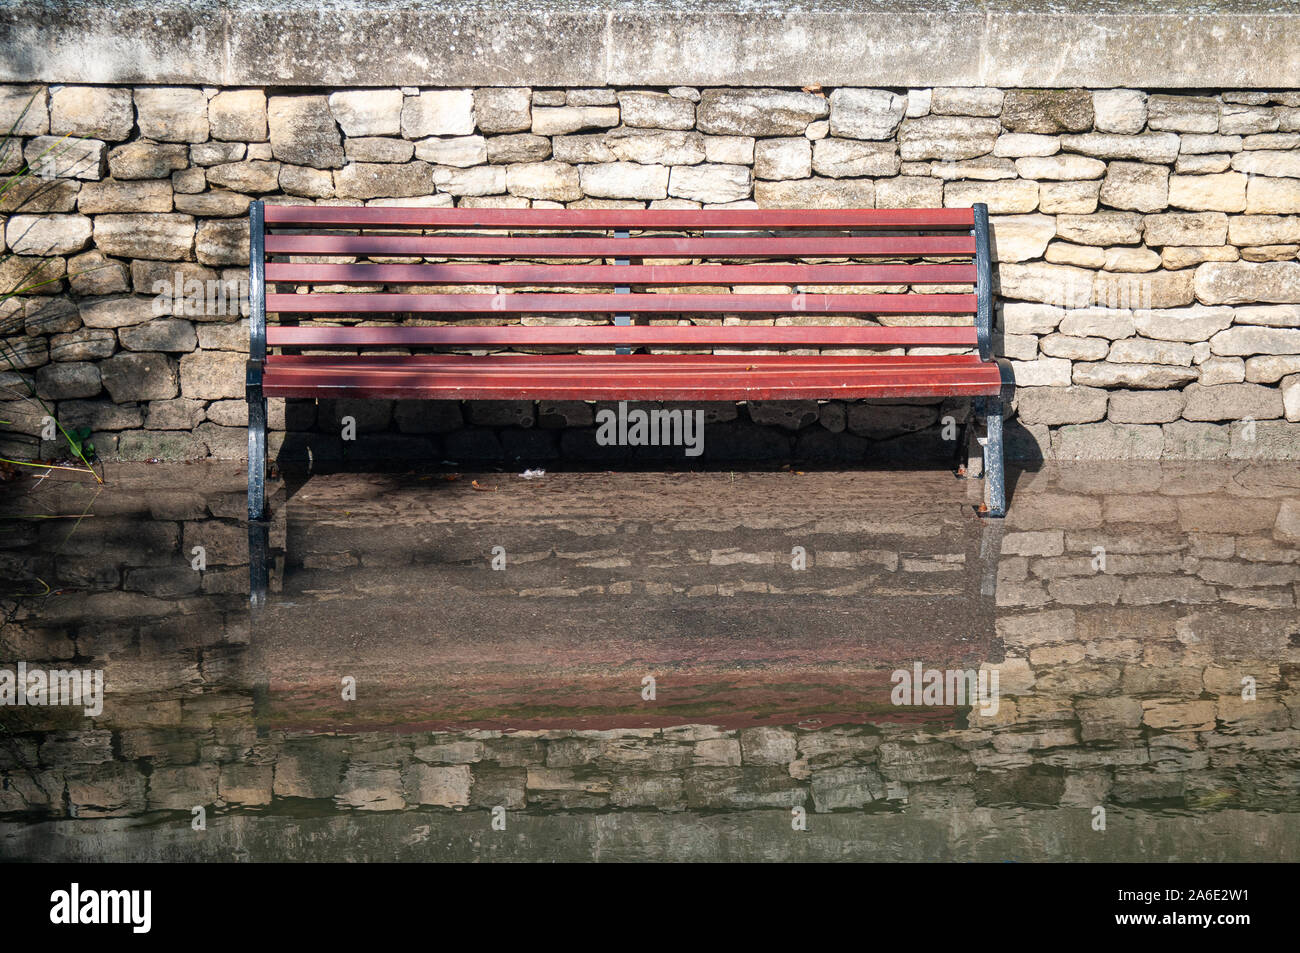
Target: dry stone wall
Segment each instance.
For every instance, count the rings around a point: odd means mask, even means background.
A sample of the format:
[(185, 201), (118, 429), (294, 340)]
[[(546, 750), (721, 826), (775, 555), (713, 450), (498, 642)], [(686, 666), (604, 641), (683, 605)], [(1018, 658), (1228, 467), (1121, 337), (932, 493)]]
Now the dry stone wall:
[[(40, 174), (3, 195), (3, 284), (10, 287), (33, 266), (51, 281), (0, 312), (10, 368), (0, 370), (0, 451), (9, 456), (58, 456), (58, 445), (41, 439), (43, 412), (18, 397), (29, 382), (66, 426), (89, 427), (102, 458), (239, 458), (245, 451), (242, 355), (246, 348), (247, 209), (250, 201), (452, 207), (958, 207), (986, 201), (992, 214), (1000, 305), (996, 352), (1011, 361), (1017, 384), (1011, 448), (1019, 458), (1296, 458), (1300, 442), (1300, 92), (993, 88), (451, 88), (285, 89), (11, 84), (0, 87), (0, 127), (19, 126), (2, 171), (13, 174), (25, 160)], [(339, 415), (354, 413), (370, 450), (461, 459), (548, 459), (592, 450), (589, 404), (347, 405), (273, 402), (273, 426), (297, 432), (336, 432)], [(960, 401), (871, 405), (809, 402), (710, 408), (712, 455), (862, 458), (944, 452), (940, 419), (965, 413)]]

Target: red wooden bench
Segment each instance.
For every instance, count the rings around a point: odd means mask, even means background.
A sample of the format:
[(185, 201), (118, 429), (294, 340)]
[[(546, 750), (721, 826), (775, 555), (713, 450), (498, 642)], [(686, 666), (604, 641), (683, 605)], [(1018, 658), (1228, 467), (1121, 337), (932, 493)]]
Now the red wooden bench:
[[(265, 515), (266, 398), (500, 399), (724, 401), (972, 396), (988, 431), (984, 440), (985, 514), (1003, 516), (1002, 393), (1006, 376), (992, 356), (992, 292), (987, 209), (781, 210), (472, 209), (280, 206), (251, 203), (251, 321), (246, 383), (249, 409), (249, 518), (259, 522)], [(525, 326), (519, 315), (578, 315), (601, 323), (570, 326)], [(780, 294), (716, 293), (736, 285), (780, 285)], [(725, 353), (724, 349), (795, 348), (802, 353)], [(404, 317), (440, 321), (435, 327), (397, 324)], [(562, 349), (571, 353), (505, 353), (509, 349)], [(767, 324), (758, 319), (792, 315), (796, 322)], [(353, 350), (356, 354), (296, 353), (312, 349)], [(873, 348), (892, 348), (896, 353), (834, 353)], [(715, 290), (688, 294), (675, 290), (692, 285)], [(862, 293), (862, 286), (883, 286), (884, 293)], [(463, 284), (473, 293), (445, 292)], [(289, 323), (267, 324), (270, 313)], [(714, 322), (691, 325), (689, 316)]]

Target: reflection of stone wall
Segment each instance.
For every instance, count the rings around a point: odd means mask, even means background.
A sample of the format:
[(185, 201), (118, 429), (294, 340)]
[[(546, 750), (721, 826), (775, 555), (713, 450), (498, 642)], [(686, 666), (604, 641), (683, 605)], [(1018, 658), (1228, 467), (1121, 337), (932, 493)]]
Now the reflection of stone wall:
[[(58, 508), (75, 505), (74, 515), (89, 506), (91, 512), (74, 527), (67, 519), (17, 523), (17, 532), (9, 537), (4, 557), (6, 568), (29, 589), (40, 591), (38, 581), (45, 581), (58, 592), (50, 599), (30, 603), (17, 618), (38, 625), (79, 624), (88, 620), (130, 620), (241, 607), (248, 590), (248, 538), (245, 526), (246, 498), (243, 490), (221, 494), (191, 490), (155, 489), (144, 495), (112, 493), (108, 499), (97, 497), (91, 485), (64, 485), (39, 494), (37, 505), (28, 498), (7, 502), (0, 509), (5, 515), (38, 505)], [(194, 569), (195, 547), (202, 547), (204, 570)]]
[(1225, 605), (1264, 610), (1294, 610), (1300, 578), (1300, 507), (1285, 477), (1279, 485), (1245, 474), (1240, 482), (1223, 468), (1194, 468), (1173, 472), (1138, 466), (1071, 474), (1041, 493), (1031, 484), (1041, 477), (1026, 475), (1021, 485), (1027, 487), (1008, 521), (999, 568), (998, 602), (1009, 608), (1180, 605)]
[[(212, 685), (201, 693), (151, 699), (117, 695), (96, 727), (24, 732), (3, 756), (2, 812), (99, 818), (206, 806), (218, 810), (295, 811), (293, 799), (330, 800), (338, 811), (385, 811), (432, 807), (544, 812), (564, 809), (695, 811), (804, 807), (816, 813), (858, 808), (926, 812), (942, 807), (1142, 805), (1152, 801), (1199, 811), (1228, 807), (1297, 811), (1300, 698), (1283, 662), (1294, 624), (1277, 616), (1244, 619), (1221, 612), (1186, 617), (1148, 609), (1128, 613), (1051, 611), (1010, 617), (1003, 627), (1010, 657), (998, 667), (1004, 695), (999, 714), (945, 729), (921, 729), (885, 722), (810, 730), (777, 726), (728, 730), (704, 725), (657, 729), (430, 732), (317, 735), (258, 729), (250, 695)], [(1258, 679), (1259, 700), (1241, 700), (1241, 677)]]
[(1092, 830), (1090, 812), (1083, 809), (1037, 810), (949, 807), (930, 814), (852, 811), (813, 816), (806, 831), (792, 832), (790, 814), (782, 809), (729, 812), (584, 811), (509, 815), (506, 832), (492, 831), (485, 811), (388, 812), (318, 816), (238, 814), (216, 818), (202, 835), (191, 831), (186, 820), (149, 827), (147, 837), (131, 819), (52, 822), (27, 826), (0, 821), (0, 828), (11, 856), (33, 860), (100, 861), (283, 861), (288, 857), (301, 862), (380, 861), (430, 862), (642, 860), (720, 862), (842, 861), (991, 862), (1094, 859), (1142, 863), (1156, 857), (1203, 863), (1296, 860), (1297, 815), (1226, 809), (1189, 818), (1178, 813), (1129, 808), (1111, 816), (1109, 834)]
[[(1296, 755), (1300, 714), (1296, 691), (1280, 681), (1271, 643), (1245, 657), (1188, 652), (1173, 638), (1147, 641), (1145, 653), (1119, 640), (1035, 650), (1035, 662), (1004, 676), (1003, 711), (990, 722), (927, 732), (886, 724), (808, 730), (779, 727), (725, 730), (703, 725), (641, 730), (320, 735), (264, 734), (254, 728), (252, 700), (238, 694), (208, 693), (147, 704), (114, 704), (114, 720), (100, 728), (22, 735), (17, 750), (32, 772), (7, 755), (0, 804), (6, 814), (95, 818), (206, 808), (210, 811), (298, 815), (308, 801), (331, 803), (330, 811), (489, 810), (500, 805), (513, 814), (547, 815), (558, 811), (732, 813), (803, 806), (811, 812), (901, 812), (917, 820), (1012, 806), (1029, 810), (1178, 808), (1201, 814), (1230, 808), (1293, 814), (1299, 809)], [(1243, 672), (1260, 677), (1260, 700), (1246, 704), (1237, 695)]]
[[(608, 643), (625, 633), (607, 620), (633, 618), (631, 577), (642, 573), (661, 586), (654, 596), (677, 607), (720, 605), (729, 619), (774, 612), (790, 594), (772, 537), (805, 536), (815, 558), (852, 535), (865, 547), (852, 560), (836, 555), (795, 595), (807, 623), (835, 618), (861, 656), (884, 668), (942, 659), (925, 641), (931, 616), (950, 615), (971, 599), (985, 569), (943, 513), (851, 516), (852, 525), (819, 521), (820, 506), (770, 522), (759, 500), (737, 547), (712, 548), (712, 535), (736, 529), (704, 493), (679, 525), (612, 534), (619, 514), (529, 523), (509, 550), (521, 558), (518, 576), (469, 569), (467, 540), (493, 534), (486, 495), (466, 491), (463, 513), (430, 522), (410, 513), (410, 536), (370, 522), (371, 510), (358, 500), (358, 520), (343, 520), (328, 480), (288, 509), (288, 566), (283, 610), (253, 625), (238, 607), (238, 596), (104, 591), (58, 603), (0, 633), (29, 659), (73, 659), (106, 663), (113, 694), (102, 719), (27, 709), (0, 758), (0, 813), (30, 827), (20, 842), (60, 819), (100, 819), (75, 829), (81, 849), (141, 851), (109, 820), (162, 812), (152, 843), (182, 856), (215, 849), (188, 842), (188, 809), (206, 805), (218, 838), (245, 838), (270, 857), (277, 832), (318, 830), (341, 852), (380, 853), (385, 841), (424, 827), (458, 834), (487, 831), (489, 810), (502, 805), (522, 850), (540, 850), (549, 831), (594, 843), (610, 837), (628, 856), (656, 855), (691, 833), (685, 850), (717, 859), (731, 849), (763, 852), (743, 831), (789, 829), (788, 808), (801, 805), (812, 815), (810, 834), (837, 833), (834, 843), (813, 838), (812, 857), (889, 843), (899, 857), (943, 857), (964, 850), (1005, 852), (1004, 857), (1108, 857), (1128, 849), (1091, 840), (1091, 808), (1106, 806), (1112, 825), (1167, 846), (1167, 856), (1241, 858), (1262, 850), (1271, 860), (1291, 857), (1300, 812), (1300, 691), (1294, 594), (1300, 580), (1300, 542), (1293, 473), (1111, 470), (1025, 474), (1000, 547), (995, 646), (964, 642), (1000, 673), (1001, 709), (994, 715), (933, 710), (926, 723), (858, 717), (854, 722), (733, 727), (708, 720), (651, 729), (393, 730), (430, 717), (430, 697), (455, 683), (426, 681), (413, 705), (373, 667), (362, 680), (369, 700), (346, 718), (363, 727), (307, 731), (314, 705), (294, 690), (312, 676), (305, 668), (277, 667), (277, 652), (335, 655), (355, 672), (366, 666), (364, 646), (330, 644), (326, 621), (375, 643), (401, 638), (408, 627), (382, 593), (394, 584), (421, 615), (416, 579), (430, 580), (433, 552), (453, 603), (478, 600), (500, 621), (547, 615), (557, 630), (580, 623), (580, 606), (607, 621)], [(159, 537), (138, 529), (135, 556), (110, 519), (88, 528), (82, 572), (121, 580), (222, 524), (225, 494), (199, 505), (188, 495), (154, 498)], [(476, 661), (398, 643), (394, 655), (373, 649), (394, 686), (411, 672), (473, 668), (536, 705), (537, 685), (562, 677), (571, 696), (579, 655), (556, 634)], [(814, 685), (824, 673), (814, 663), (798, 666), (805, 642), (838, 667), (839, 643), (793, 630), (744, 632), (745, 640), (781, 650), (769, 658), (731, 656), (731, 678), (780, 682), (794, 700), (800, 685)], [(906, 606), (913, 637), (888, 644), (888, 656), (850, 625)], [(707, 668), (703, 647), (679, 635), (677, 669)], [(384, 504), (404, 512), (416, 491), (385, 486)], [(337, 814), (367, 833), (339, 848)], [(526, 549), (530, 533), (557, 539), (557, 552)], [(865, 574), (868, 585), (841, 593), (844, 571)], [(572, 576), (572, 591), (532, 584)], [(1257, 681), (1258, 698), (1243, 700), (1242, 678)], [(492, 645), (496, 628), (461, 642)], [(1105, 569), (1094, 569), (1095, 547), (1105, 547)]]
[[(238, 458), (245, 450), (242, 357), (247, 335), (238, 318), (247, 256), (248, 202), (506, 207), (900, 207), (990, 204), (1003, 305), (997, 351), (1011, 361), (1020, 390), (1012, 450), (1019, 456), (1140, 458), (1293, 458), (1300, 450), (1300, 93), (1230, 90), (1207, 95), (1103, 89), (937, 88), (910, 89), (560, 88), (388, 88), (290, 93), (277, 88), (0, 86), (0, 127), (10, 125), (33, 93), (36, 101), (20, 128), (22, 155), (31, 163), (69, 134), (77, 142), (41, 166), (50, 177), (5, 199), (6, 284), (44, 254), (52, 282), (0, 314), (17, 365), (70, 426), (89, 426), (105, 458)], [(590, 404), (447, 405), (295, 403), (288, 413), (275, 401), (274, 426), (337, 433), (339, 416), (353, 412), (369, 442), (353, 454), (472, 461), (604, 458), (593, 446)], [(831, 401), (719, 408), (706, 453), (717, 459), (798, 456), (850, 460), (887, 453), (942, 455), (936, 422), (955, 407), (927, 400), (874, 408)], [(0, 445), (10, 456), (55, 452), (39, 446), (40, 412), (6, 399), (0, 409), (14, 423)], [(158, 281), (174, 292), (162, 314), (153, 310)], [(328, 460), (341, 450), (319, 439), (315, 450)], [(204, 301), (183, 302), (199, 286)]]

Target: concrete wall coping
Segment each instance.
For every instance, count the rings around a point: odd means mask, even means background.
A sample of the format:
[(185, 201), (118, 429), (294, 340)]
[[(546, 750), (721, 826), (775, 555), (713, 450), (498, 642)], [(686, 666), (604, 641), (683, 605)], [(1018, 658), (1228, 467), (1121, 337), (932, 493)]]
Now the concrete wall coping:
[(806, 85), (865, 86), (1140, 87), (1150, 89), (1264, 89), (1294, 86), (1300, 73), (1300, 4), (1292, 0), (1163, 0), (1063, 0), (1046, 5), (1028, 0), (890, 0), (472, 0), (460, 3), (358, 0), (0, 0), (0, 82), (281, 86), (802, 86)]

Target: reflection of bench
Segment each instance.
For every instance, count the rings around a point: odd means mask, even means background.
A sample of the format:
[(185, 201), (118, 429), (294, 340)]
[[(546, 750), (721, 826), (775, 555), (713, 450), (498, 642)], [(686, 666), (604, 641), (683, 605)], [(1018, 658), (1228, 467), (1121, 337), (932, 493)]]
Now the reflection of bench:
[[(972, 396), (985, 422), (985, 513), (1003, 516), (1001, 370), (991, 355), (992, 295), (987, 209), (821, 210), (436, 209), (432, 208), (268, 206), (254, 201), (250, 210), (249, 509), (250, 520), (263, 519), (267, 397), (314, 398), (719, 401)], [(536, 326), (520, 316), (578, 318), (587, 323)], [(267, 328), (268, 311), (289, 320)], [(421, 318), (428, 327), (402, 324), (406, 317)]]

